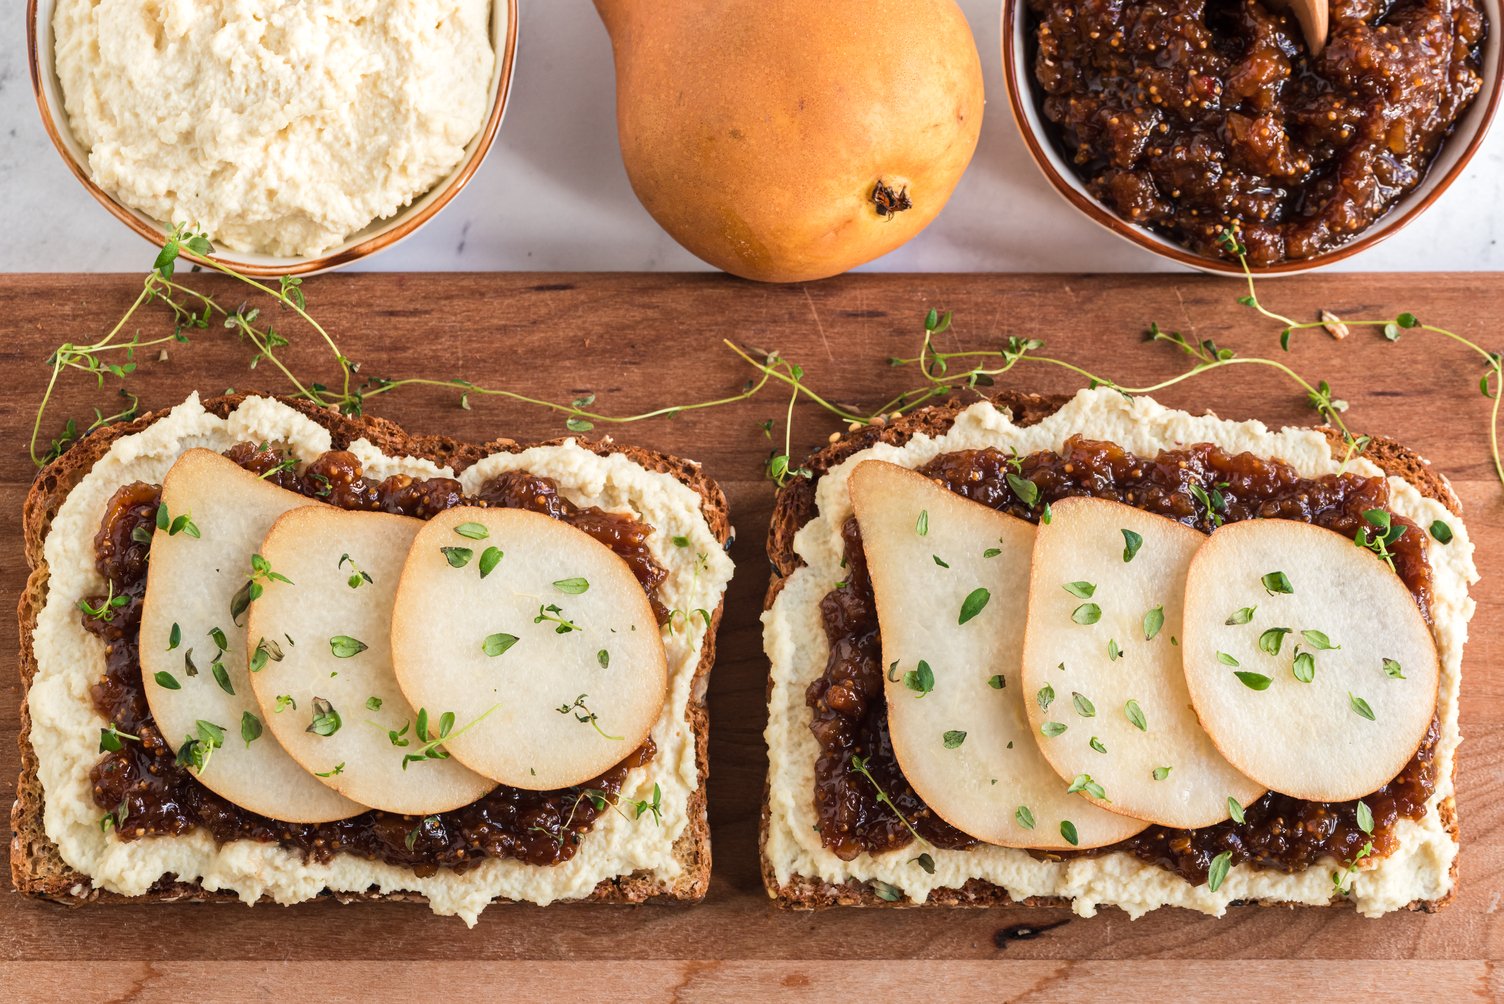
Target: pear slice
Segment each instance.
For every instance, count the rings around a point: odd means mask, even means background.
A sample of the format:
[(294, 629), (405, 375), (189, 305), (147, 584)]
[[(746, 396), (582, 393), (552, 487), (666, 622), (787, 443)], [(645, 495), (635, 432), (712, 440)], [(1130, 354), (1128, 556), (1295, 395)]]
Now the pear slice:
[(1266, 789), (1237, 770), (1221, 756), (1192, 711), (1182, 666), (1181, 636), (1187, 568), (1207, 537), (1177, 522), (1118, 502), (1092, 498), (1069, 498), (1054, 504), (1052, 522), (1040, 528), (1034, 548), (1022, 676), (1032, 735), (1060, 778), (1087, 786), (1084, 792), (1105, 808), (1172, 828), (1195, 828), (1228, 819), (1231, 798), (1241, 806), (1254, 802)]
[(1435, 711), (1439, 668), (1434, 639), (1411, 593), (1385, 561), (1336, 532), (1294, 521), (1263, 518), (1218, 528), (1192, 562), (1189, 573), (1183, 644), (1186, 679), (1197, 715), (1223, 755), (1246, 774), (1279, 793), (1314, 801), (1346, 801), (1368, 795), (1394, 778), (1412, 758), (1426, 734)]
[[(287, 511), (311, 504), (307, 498), (269, 483), (213, 451), (193, 448), (177, 460), (164, 479), (161, 501), (166, 513), (154, 533), (139, 638), (144, 691), (158, 730), (203, 785), (244, 809), (286, 822), (313, 823), (346, 818), (366, 809), (310, 776), (265, 730), (260, 707), (249, 683), (245, 597), (261, 542), (272, 524)], [(255, 583), (263, 588), (268, 578), (263, 573)]]
[(1031, 736), (1018, 672), (1025, 622), (1028, 573), (1035, 529), (1029, 523), (951, 493), (915, 471), (880, 461), (864, 461), (853, 470), (849, 484), (877, 606), (887, 683), (888, 723), (895, 755), (912, 788), (942, 819), (982, 841), (1008, 846), (1058, 850), (1114, 844), (1148, 825), (1102, 809), (1071, 792), (1048, 765)]
[(667, 663), (660, 629), (642, 586), (619, 556), (586, 534), (561, 521), (520, 509), (456, 508), (439, 514), (417, 533), (402, 572), (393, 613), (392, 656), (399, 684), (412, 706), (426, 710), (431, 735), (443, 714), (454, 713), (453, 738), (442, 745), (457, 760), (490, 779), (521, 789), (548, 790), (579, 784), (598, 776), (637, 749), (647, 737), (667, 698)]
[(390, 634), (392, 610), (400, 575), (421, 520), (390, 514), (310, 506), (290, 511), (276, 521), (260, 547), (261, 555), (293, 583), (273, 581), (250, 607), (247, 633), (252, 653), (250, 680), (268, 729), (295, 760), (334, 790), (363, 805), (399, 814), (428, 815), (468, 805), (493, 788), (495, 783), (449, 758), (421, 757), (423, 743), (415, 737), (416, 712), (398, 686), (391, 659)]

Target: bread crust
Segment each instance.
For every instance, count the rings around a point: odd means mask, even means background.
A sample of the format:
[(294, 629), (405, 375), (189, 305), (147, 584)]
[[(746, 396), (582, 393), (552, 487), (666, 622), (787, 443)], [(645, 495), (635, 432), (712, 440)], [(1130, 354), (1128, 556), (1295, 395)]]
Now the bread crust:
[[(957, 397), (877, 425), (856, 429), (812, 455), (805, 464), (812, 476), (791, 481), (776, 496), (766, 549), (773, 569), (763, 608), (769, 610), (789, 577), (804, 563), (793, 547), (796, 533), (817, 515), (816, 484), (823, 475), (853, 455), (879, 443), (901, 446), (918, 434), (936, 436), (947, 433), (959, 415), (977, 401)], [(1012, 898), (1004, 887), (974, 877), (958, 888), (934, 889), (921, 905), (907, 900), (887, 901), (878, 896), (869, 884), (852, 879), (840, 884), (797, 874), (780, 885), (767, 851), (770, 822), (769, 780), (766, 776), (758, 839), (764, 888), (779, 907), (808, 910), (840, 906), (897, 908), (1019, 906), (1069, 907), (1069, 899), (1061, 897)], [(1460, 517), (1462, 506), (1446, 481), (1417, 453), (1390, 439), (1372, 438), (1362, 455), (1390, 476), (1401, 477)], [(1071, 400), (1068, 395), (1047, 396), (1001, 391), (987, 397), (997, 408), (1011, 411), (1014, 423), (1022, 428), (1040, 422)], [(1454, 857), (1451, 869), (1451, 890), (1441, 899), (1411, 901), (1406, 910), (1432, 913), (1447, 905), (1456, 894), (1458, 862)], [(1459, 836), (1455, 798), (1450, 796), (1437, 805), (1441, 821), (1455, 842)], [(1340, 430), (1323, 425), (1320, 430), (1339, 452), (1347, 449)], [(1271, 901), (1238, 901), (1233, 905), (1294, 906), (1299, 904)], [(767, 699), (771, 701), (773, 682), (770, 670), (766, 688)], [(1347, 900), (1334, 897), (1326, 906), (1342, 906)], [(1451, 764), (1455, 782), (1456, 760)]]
[[(19, 740), (21, 769), (12, 810), (11, 873), (18, 892), (74, 906), (92, 902), (238, 901), (235, 892), (205, 890), (193, 882), (162, 882), (144, 897), (129, 897), (95, 888), (88, 877), (70, 868), (46, 834), (43, 820), (44, 794), (38, 775), (38, 760), (30, 742), (31, 720), (27, 696), (37, 669), (32, 636), (46, 598), (49, 575), (43, 552), (44, 539), (63, 501), (118, 439), (140, 432), (170, 412), (165, 409), (88, 434), (39, 472), (23, 504), (23, 535), (26, 560), (31, 571), (18, 606), (21, 648), (19, 660), (22, 695)], [(611, 441), (562, 437), (535, 444), (503, 438), (476, 445), (440, 435), (412, 435), (391, 421), (374, 416), (352, 417), (298, 399), (275, 398), (329, 430), (335, 450), (363, 437), (387, 455), (419, 457), (458, 472), (494, 453), (518, 453), (532, 446), (554, 446), (573, 438), (581, 447), (601, 456), (620, 454), (648, 470), (668, 474), (697, 493), (707, 526), (722, 546), (729, 546), (733, 533), (724, 492), (694, 461)], [(708, 776), (708, 713), (706, 695), (725, 598), (714, 610), (692, 683), (686, 718), (694, 735), (698, 781), (687, 808), (689, 822), (672, 849), (683, 870), (675, 880), (664, 880), (645, 872), (602, 880), (589, 896), (577, 901), (624, 903), (700, 901), (708, 890), (711, 867), (706, 787)], [(336, 893), (326, 890), (319, 895), (341, 901), (384, 900), (427, 902), (420, 893)], [(223, 419), (252, 394), (235, 394), (204, 400), (205, 410)]]

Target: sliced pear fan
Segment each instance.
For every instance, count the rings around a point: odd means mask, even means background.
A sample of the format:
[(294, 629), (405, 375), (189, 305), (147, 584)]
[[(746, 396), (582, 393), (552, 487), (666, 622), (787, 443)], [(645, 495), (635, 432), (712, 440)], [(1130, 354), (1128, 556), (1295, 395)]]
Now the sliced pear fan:
[(1101, 846), (1127, 838), (1148, 824), (1099, 808), (1067, 786), (1048, 765), (1031, 736), (1018, 669), (1025, 623), (1028, 574), (1035, 528), (1027, 522), (959, 497), (914, 471), (879, 461), (866, 461), (854, 469), (849, 484), (876, 601), (887, 680), (888, 721), (895, 754), (907, 780), (938, 816), (977, 839), (1007, 846), (1058, 849)]
[(1191, 829), (1229, 818), (1229, 799), (1246, 806), (1266, 791), (1222, 758), (1191, 710), (1182, 665), (1180, 641), (1187, 569), (1206, 537), (1181, 523), (1116, 502), (1091, 498), (1071, 498), (1054, 504), (1052, 522), (1040, 527), (1034, 550), (1022, 676), (1032, 735), (1061, 779), (1087, 784), (1086, 793), (1105, 808), (1162, 825)]
[(249, 583), (263, 589), (277, 569), (255, 573), (252, 563), (269, 528), (284, 512), (309, 505), (309, 499), (266, 482), (211, 450), (193, 449), (182, 455), (165, 476), (160, 503), (165, 509), (154, 535), (139, 638), (144, 690), (157, 728), (202, 784), (240, 807), (278, 820), (309, 823), (346, 818), (366, 809), (309, 775), (263, 727), (262, 712), (249, 683), (246, 620)]
[(1439, 668), (1434, 640), (1412, 595), (1386, 562), (1338, 533), (1303, 523), (1266, 519), (1235, 523), (1217, 530), (1192, 562), (1189, 572), (1184, 643), (1185, 674), (1197, 715), (1223, 755), (1250, 777), (1283, 794), (1315, 801), (1344, 801), (1366, 796), (1394, 778), (1416, 753), (1435, 712)]
[(399, 685), (413, 707), (426, 708), (431, 732), (444, 713), (453, 713), (453, 738), (442, 744), (457, 760), (493, 780), (524, 789), (549, 790), (588, 782), (630, 755), (645, 741), (666, 700), (667, 664), (660, 630), (644, 590), (623, 559), (586, 534), (558, 520), (520, 509), (456, 508), (437, 515), (417, 533), (401, 575), (392, 621), (392, 655)]
[[(423, 523), (410, 517), (321, 506), (296, 509), (279, 518), (259, 548), (265, 560), (293, 582), (271, 581), (248, 612), (252, 657), (250, 679), (266, 725), (290, 755), (328, 786), (365, 806), (401, 814), (426, 815), (468, 805), (494, 787), (494, 782), (429, 748), (417, 733), (417, 715), (398, 687), (391, 660), (390, 625), (398, 582), (410, 545)], [(436, 714), (426, 730), (431, 734), (439, 727)]]

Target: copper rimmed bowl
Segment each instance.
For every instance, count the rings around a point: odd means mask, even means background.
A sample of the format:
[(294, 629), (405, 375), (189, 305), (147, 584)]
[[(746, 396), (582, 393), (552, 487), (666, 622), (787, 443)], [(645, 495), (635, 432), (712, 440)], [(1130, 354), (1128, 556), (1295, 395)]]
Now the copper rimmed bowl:
[[(374, 222), (335, 247), (315, 256), (280, 256), (219, 250), (212, 258), (246, 275), (265, 277), (308, 274), (348, 265), (391, 247), (417, 231), (463, 189), (485, 158), (499, 129), (507, 103), (516, 55), (518, 28), (518, 0), (493, 0), (491, 31), (496, 60), (489, 88), (489, 114), (479, 133), (467, 147), (462, 161), (446, 178), (391, 217)], [(33, 89), (44, 127), (60, 155), (83, 187), (116, 218), (152, 244), (162, 246), (171, 227), (123, 204), (93, 182), (88, 169), (88, 152), (74, 136), (67, 120), (60, 84), (55, 71), (52, 23), (56, 0), (27, 0), (28, 55)], [(204, 260), (183, 250), (182, 255), (204, 265)]]
[[(1026, 0), (1003, 0), (1001, 33), (1003, 63), (1010, 107), (1028, 151), (1050, 186), (1071, 205), (1112, 233), (1168, 261), (1209, 273), (1242, 275), (1240, 263), (1202, 257), (1166, 237), (1126, 221), (1090, 194), (1050, 139), (1048, 125), (1040, 109), (1031, 64)], [(1501, 0), (1480, 0), (1490, 24), (1482, 58), (1483, 88), (1445, 141), (1422, 181), (1375, 223), (1343, 246), (1310, 258), (1250, 268), (1261, 275), (1295, 274), (1319, 269), (1358, 255), (1397, 233), (1439, 199), (1467, 165), (1481, 143), (1500, 103), (1504, 64), (1504, 19), (1501, 15)]]

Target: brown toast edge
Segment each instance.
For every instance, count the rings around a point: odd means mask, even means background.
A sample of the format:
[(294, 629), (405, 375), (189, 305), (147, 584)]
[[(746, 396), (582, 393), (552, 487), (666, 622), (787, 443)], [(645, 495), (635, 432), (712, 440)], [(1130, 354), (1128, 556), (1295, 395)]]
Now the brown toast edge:
[[(19, 739), (21, 770), (11, 816), (11, 875), (16, 889), (23, 894), (76, 906), (87, 902), (180, 901), (239, 901), (235, 892), (207, 891), (196, 883), (165, 880), (143, 897), (129, 897), (94, 888), (89, 877), (69, 868), (45, 832), (43, 817), (44, 793), (39, 779), (37, 758), (30, 742), (31, 721), (27, 695), (37, 669), (32, 640), (37, 617), (47, 597), (48, 572), (42, 546), (54, 516), (69, 493), (120, 438), (139, 432), (169, 413), (163, 409), (87, 435), (39, 473), (25, 500), (23, 512), (24, 547), (30, 575), (18, 606), (20, 629), (19, 667), (22, 690)], [(555, 445), (570, 438), (597, 455), (621, 454), (650, 471), (668, 474), (700, 495), (700, 510), (715, 538), (725, 547), (733, 535), (727, 503), (721, 488), (692, 461), (611, 441), (563, 437), (542, 443), (520, 443), (505, 438), (477, 445), (442, 436), (409, 434), (393, 422), (376, 417), (351, 418), (304, 401), (277, 398), (330, 431), (335, 450), (363, 437), (387, 455), (421, 457), (459, 472), (494, 452), (518, 452), (535, 445)], [(673, 881), (638, 872), (601, 881), (589, 896), (577, 901), (623, 903), (700, 901), (708, 889), (711, 866), (706, 786), (708, 778), (708, 676), (715, 659), (715, 641), (724, 608), (724, 597), (714, 612), (694, 675), (686, 717), (694, 736), (698, 782), (686, 811), (690, 821), (672, 848), (684, 871)], [(371, 900), (427, 901), (418, 893), (336, 893), (326, 890), (319, 895), (344, 901)], [(251, 394), (236, 394), (205, 400), (207, 411), (224, 418)]]
[[(874, 426), (854, 430), (813, 455), (805, 464), (812, 476), (792, 481), (777, 494), (766, 548), (773, 569), (763, 608), (770, 608), (790, 575), (804, 564), (793, 548), (796, 533), (817, 514), (815, 485), (823, 474), (853, 455), (878, 443), (901, 446), (918, 434), (936, 436), (947, 432), (959, 414), (976, 401), (956, 398)], [(1061, 897), (1032, 897), (1015, 901), (1003, 886), (972, 878), (959, 887), (933, 890), (923, 904), (884, 900), (866, 883), (853, 879), (840, 884), (794, 873), (786, 884), (778, 883), (766, 847), (770, 827), (769, 782), (765, 776), (759, 838), (762, 879), (769, 896), (782, 908), (806, 910), (845, 906), (897, 908), (1019, 906), (1068, 907), (1071, 900)], [(1458, 516), (1462, 506), (1443, 477), (1433, 471), (1422, 456), (1390, 439), (1372, 438), (1362, 455), (1389, 475), (1402, 478)], [(1015, 424), (1028, 427), (1049, 416), (1071, 399), (1067, 396), (1044, 396), (1005, 391), (989, 396), (999, 408), (1011, 410)], [(1446, 896), (1435, 900), (1417, 900), (1407, 904), (1408, 911), (1435, 912), (1450, 902), (1456, 893), (1458, 858), (1454, 858), (1451, 870), (1452, 887)], [(1438, 804), (1441, 820), (1455, 843), (1458, 839), (1458, 821), (1454, 795)], [(1346, 449), (1341, 433), (1331, 427), (1320, 428), (1337, 449)], [(1238, 905), (1281, 906), (1305, 905), (1271, 901), (1242, 901)], [(1327, 906), (1342, 906), (1346, 900), (1335, 897)], [(770, 670), (766, 694), (771, 700), (772, 682)], [(1456, 758), (1451, 765), (1455, 784)]]

